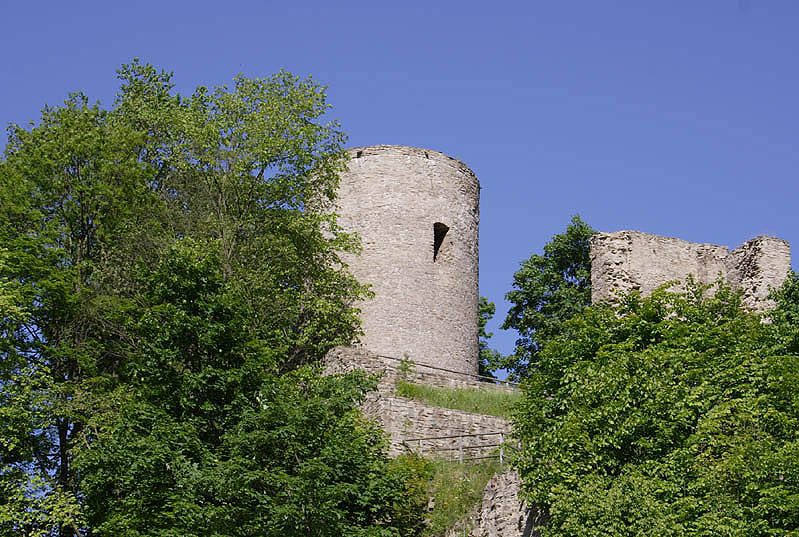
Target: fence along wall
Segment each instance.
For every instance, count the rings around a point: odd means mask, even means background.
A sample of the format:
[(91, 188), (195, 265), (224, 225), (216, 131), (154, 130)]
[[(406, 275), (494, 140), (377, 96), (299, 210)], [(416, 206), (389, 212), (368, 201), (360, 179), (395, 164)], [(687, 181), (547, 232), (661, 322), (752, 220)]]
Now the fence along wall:
[(765, 310), (773, 307), (773, 302), (766, 300), (771, 288), (779, 287), (785, 280), (791, 265), (790, 245), (786, 241), (774, 237), (762, 236), (753, 239), (731, 251), (725, 246), (689, 242), (680, 239), (633, 231), (620, 231), (611, 233), (598, 233), (591, 238), (591, 260), (592, 302), (612, 299), (615, 292), (638, 290), (644, 295), (648, 295), (658, 286), (673, 280), (685, 281), (690, 273), (698, 281), (709, 284), (715, 282), (720, 276), (726, 279), (733, 288), (743, 290), (743, 305), (754, 310)]
[(345, 256), (345, 261), (359, 281), (371, 285), (376, 297), (360, 304), (364, 346), (377, 354), (402, 357), (406, 353), (413, 360), (465, 373), (478, 373), (478, 256), (479, 184), (473, 172), (462, 162), (435, 151), (403, 146), (372, 146), (351, 150), (348, 168), (341, 177), (337, 203), (340, 224), (345, 230), (357, 232), (362, 240), (362, 253), (358, 256)]
[(325, 360), (325, 374), (337, 374), (359, 369), (371, 374), (380, 374), (381, 378), (377, 392), (370, 394), (362, 408), (364, 414), (379, 421), (389, 438), (389, 454), (393, 456), (408, 451), (419, 451), (419, 442), (411, 439), (425, 438), (421, 443), (421, 450), (424, 455), (457, 458), (459, 449), (463, 447), (466, 458), (487, 456), (499, 451), (496, 445), (511, 430), (508, 422), (501, 418), (432, 406), (395, 395), (394, 383), (401, 377), (413, 383), (419, 381), (433, 385), (463, 388), (499, 389), (506, 390), (511, 388), (488, 384), (470, 379), (410, 372), (405, 376), (395, 369), (392, 363), (361, 347), (337, 347), (329, 352)]
[(332, 349), (325, 358), (325, 366), (328, 374), (349, 372), (356, 368), (362, 370), (371, 375), (380, 375), (380, 386), (391, 387), (399, 380), (436, 387), (448, 388), (498, 390), (509, 392), (514, 392), (519, 390), (517, 383), (491, 379), (477, 375), (448, 371), (443, 371), (423, 363), (413, 362), (404, 362), (398, 358), (378, 355), (361, 346), (343, 346)]

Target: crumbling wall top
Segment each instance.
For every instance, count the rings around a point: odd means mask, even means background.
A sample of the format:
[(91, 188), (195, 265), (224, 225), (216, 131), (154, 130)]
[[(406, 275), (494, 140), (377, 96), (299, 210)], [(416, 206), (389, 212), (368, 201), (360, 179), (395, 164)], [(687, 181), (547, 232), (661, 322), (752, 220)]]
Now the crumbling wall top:
[(598, 233), (591, 238), (592, 286), (592, 302), (612, 299), (616, 292), (640, 291), (644, 295), (648, 295), (657, 287), (671, 280), (685, 281), (689, 274), (701, 282), (711, 284), (720, 277), (726, 279), (732, 287), (743, 291), (743, 302), (746, 307), (755, 310), (770, 309), (774, 304), (766, 299), (771, 289), (780, 286), (785, 280), (791, 267), (790, 248), (788, 242), (774, 237), (762, 236), (753, 238), (731, 252), (727, 247), (712, 244), (698, 243), (636, 231), (625, 230), (611, 233)]

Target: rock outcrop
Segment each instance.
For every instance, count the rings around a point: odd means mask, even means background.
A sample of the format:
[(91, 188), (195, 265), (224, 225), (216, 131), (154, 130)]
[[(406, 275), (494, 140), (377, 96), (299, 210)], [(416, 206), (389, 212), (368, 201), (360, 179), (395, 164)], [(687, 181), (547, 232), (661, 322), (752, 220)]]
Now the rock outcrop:
[(536, 537), (541, 534), (538, 529), (544, 522), (542, 514), (536, 509), (520, 498), (521, 483), (518, 473), (514, 470), (509, 469), (503, 473), (495, 475), (486, 486), (481, 503), (475, 509), (471, 516), (459, 524), (448, 533), (446, 537), (462, 537), (466, 535), (470, 537)]

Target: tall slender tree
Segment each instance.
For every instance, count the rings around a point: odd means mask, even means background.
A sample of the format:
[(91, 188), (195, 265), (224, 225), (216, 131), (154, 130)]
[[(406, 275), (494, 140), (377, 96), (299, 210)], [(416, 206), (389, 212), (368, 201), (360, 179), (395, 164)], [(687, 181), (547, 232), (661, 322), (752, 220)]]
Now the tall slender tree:
[(103, 270), (119, 244), (134, 244), (141, 229), (130, 223), (148, 219), (153, 198), (142, 186), (149, 167), (137, 158), (140, 134), (109, 121), (109, 112), (89, 103), (85, 95), (73, 94), (62, 107), (46, 107), (39, 125), (28, 130), (13, 126), (0, 172), (0, 241), (5, 247), (1, 278), (14, 287), (18, 315), (2, 315), (2, 364), (0, 378), (4, 407), (17, 418), (19, 426), (6, 438), (7, 452), (3, 453), (3, 476), (13, 476), (18, 487), (29, 487), (33, 492), (21, 498), (16, 512), (34, 532), (35, 523), (23, 498), (31, 504), (51, 506), (47, 516), (57, 523), (60, 536), (76, 533), (79, 515), (58, 505), (73, 505), (78, 493), (78, 482), (72, 466), (72, 454), (84, 423), (75, 417), (73, 404), (88, 376), (92, 375), (102, 354), (98, 349), (96, 334), (102, 323), (95, 306), (102, 295)]

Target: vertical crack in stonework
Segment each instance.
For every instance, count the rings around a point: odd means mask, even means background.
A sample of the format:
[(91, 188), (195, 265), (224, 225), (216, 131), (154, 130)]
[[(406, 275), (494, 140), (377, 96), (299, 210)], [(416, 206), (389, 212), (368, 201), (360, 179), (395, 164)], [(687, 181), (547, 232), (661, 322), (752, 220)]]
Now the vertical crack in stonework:
[(433, 261), (435, 262), (438, 256), (441, 247), (444, 241), (446, 235), (449, 229), (449, 227), (444, 224), (440, 222), (436, 222), (433, 226), (434, 235), (433, 256)]

